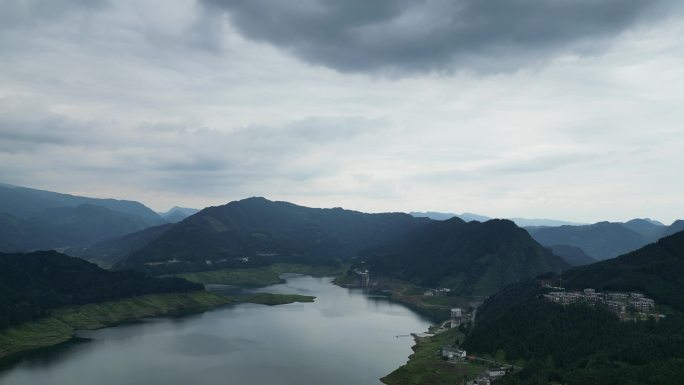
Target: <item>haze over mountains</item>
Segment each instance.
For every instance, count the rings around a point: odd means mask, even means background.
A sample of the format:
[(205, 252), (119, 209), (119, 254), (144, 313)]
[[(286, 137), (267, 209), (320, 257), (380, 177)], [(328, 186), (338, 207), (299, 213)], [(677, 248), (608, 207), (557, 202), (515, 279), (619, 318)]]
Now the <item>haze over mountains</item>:
[(580, 249), (592, 258), (599, 260), (609, 259), (644, 246), (662, 237), (684, 230), (684, 221), (680, 220), (673, 222), (669, 227), (648, 219), (634, 219), (624, 223), (616, 222), (601, 222), (589, 225), (575, 226), (543, 227), (530, 227), (526, 228), (533, 238), (543, 245), (554, 248), (561, 246), (572, 246)]
[[(483, 222), (494, 218), (482, 215), (467, 212), (460, 214), (426, 211), (428, 212), (410, 212), (411, 215), (418, 217), (427, 217), (436, 220), (446, 220), (455, 217), (457, 217), (467, 222), (474, 221), (478, 221)], [(580, 223), (551, 219), (534, 219), (516, 217), (512, 218), (502, 218), (505, 219), (509, 219), (521, 227), (532, 226), (551, 226), (574, 225), (582, 225)]]
[(174, 206), (174, 207), (166, 212), (158, 214), (167, 221), (175, 223), (179, 222), (188, 217), (198, 212), (198, 209)]
[[(254, 266), (282, 261), (327, 264), (358, 258), (365, 260), (378, 273), (411, 280), (426, 285), (447, 285), (468, 293), (492, 293), (504, 284), (545, 271), (566, 268), (567, 264), (534, 241), (527, 233), (512, 222), (499, 220), (467, 223), (459, 219), (436, 221), (400, 213), (368, 214), (339, 208), (319, 209), (259, 198), (250, 198), (198, 211), (176, 207), (161, 215), (136, 202), (92, 199), (17, 187), (4, 187), (3, 192), (13, 204), (4, 206), (7, 219), (20, 214), (24, 219), (16, 219), (13, 228), (3, 233), (5, 251), (29, 250), (37, 248), (62, 248), (68, 253), (116, 269), (132, 268), (156, 274)], [(33, 234), (22, 241), (21, 234)], [(437, 273), (432, 272), (435, 266), (440, 266)]]
[[(504, 354), (509, 363), (524, 360), (526, 369), (506, 378), (507, 384), (535, 384), (540, 377), (546, 380), (567, 379), (569, 383), (585, 383), (592, 378), (621, 378), (624, 384), (652, 370), (677, 370), (681, 362), (666, 358), (682, 356), (684, 299), (684, 220), (668, 226), (649, 219), (635, 219), (624, 223), (602, 222), (590, 225), (518, 227), (511, 219), (464, 220), (455, 216), (441, 221), (403, 213), (372, 214), (338, 208), (313, 208), (255, 197), (197, 210), (176, 207), (160, 215), (137, 202), (93, 199), (21, 188), (1, 186), (13, 206), (3, 205), (2, 248), (23, 245), (67, 245), (65, 253), (96, 263), (110, 271), (54, 251), (19, 254), (0, 254), (0, 329), (39, 318), (65, 306), (113, 300), (150, 293), (187, 292), (201, 287), (180, 279), (157, 279), (170, 274), (264, 266), (278, 262), (338, 266), (342, 263), (371, 270), (371, 275), (412, 284), (419, 288), (448, 288), (459, 296), (490, 296), (478, 312), (476, 325), (463, 344), (469, 351), (491, 355)], [(561, 282), (567, 289), (593, 288), (602, 291), (642, 292), (673, 311), (665, 319), (655, 324), (622, 323), (604, 308), (573, 307), (567, 308), (541, 301), (539, 279)], [(609, 258), (620, 253), (624, 255), (598, 263), (595, 258)], [(618, 363), (623, 366), (621, 373), (613, 370)]]
[[(588, 264), (595, 260), (609, 259), (636, 249), (663, 237), (684, 229), (684, 221), (678, 220), (667, 226), (660, 222), (649, 218), (635, 219), (625, 222), (600, 222), (592, 224), (584, 224), (552, 219), (509, 218), (519, 226), (524, 228), (542, 245), (552, 248), (555, 253), (561, 256), (574, 265)], [(444, 220), (455, 217), (459, 217), (465, 221), (485, 221), (492, 218), (476, 214), (468, 213), (459, 214), (435, 212), (411, 212), (411, 216), (426, 217), (437, 220)]]
[(92, 198), (59, 193), (3, 184), (0, 184), (0, 251), (10, 252), (55, 249), (80, 248), (169, 222), (178, 222), (199, 210), (176, 207), (161, 215), (142, 204), (135, 201)]
[[(637, 219), (624, 223), (603, 222), (587, 225), (534, 226), (525, 228), (531, 237), (509, 220), (491, 220), (475, 214), (462, 214), (466, 221), (444, 213), (396, 213), (368, 214), (339, 208), (317, 209), (259, 198), (251, 198), (201, 210), (175, 207), (162, 214), (156, 213), (139, 202), (89, 198), (6, 185), (0, 185), (0, 251), (10, 252), (43, 249), (59, 249), (109, 268), (135, 268), (156, 274), (261, 265), (276, 261), (332, 263), (357, 257), (365, 259), (376, 271), (425, 285), (445, 285), (476, 293), (492, 292), (506, 283), (541, 272), (588, 264), (633, 250), (684, 228), (684, 221), (676, 221), (670, 227), (649, 219)], [(568, 222), (543, 220), (555, 224)]]

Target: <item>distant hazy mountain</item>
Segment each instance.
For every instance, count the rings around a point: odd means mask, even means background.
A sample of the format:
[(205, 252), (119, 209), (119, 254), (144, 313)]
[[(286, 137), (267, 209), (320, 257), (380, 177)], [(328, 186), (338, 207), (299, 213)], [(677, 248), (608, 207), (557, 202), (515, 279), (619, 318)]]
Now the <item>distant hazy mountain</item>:
[(110, 238), (116, 237), (166, 222), (157, 214), (139, 202), (89, 198), (6, 185), (0, 185), (0, 247), (0, 251), (15, 252), (84, 246)]
[(151, 221), (160, 221), (160, 216), (152, 210), (144, 205), (135, 201), (109, 199), (91, 198), (21, 187), (4, 184), (0, 186), (0, 212), (5, 212), (22, 219), (27, 219), (35, 217), (41, 214), (46, 210), (54, 208), (69, 207), (74, 207), (86, 204), (94, 205), (104, 207), (112, 211), (135, 215), (144, 219)]
[(649, 243), (649, 239), (619, 223), (600, 222), (595, 224), (582, 226), (538, 227), (534, 228), (530, 227), (526, 228), (535, 240), (545, 246), (566, 245), (578, 247), (595, 259), (602, 260), (614, 257), (639, 248)]
[(559, 226), (573, 226), (584, 225), (581, 223), (571, 222), (567, 221), (551, 219), (539, 219), (517, 218), (508, 218), (512, 221), (516, 223), (519, 227), (538, 226), (556, 227)]
[[(457, 216), (467, 222), (474, 221), (484, 222), (493, 218), (468, 212), (460, 214), (436, 212), (429, 211), (427, 212), (410, 212), (410, 214), (416, 217), (426, 217), (435, 220), (446, 220)], [(536, 226), (551, 226), (574, 225), (580, 225), (582, 224), (572, 222), (550, 219), (539, 219), (517, 218), (506, 218), (516, 223), (519, 227)]]
[(186, 208), (175, 206), (164, 213), (159, 213), (163, 218), (169, 222), (175, 223), (179, 222), (188, 217), (200, 211), (200, 210), (192, 208)]
[(458, 217), (463, 220), (467, 222), (477, 221), (482, 222), (484, 222), (492, 219), (493, 218), (477, 214), (466, 212), (465, 213), (459, 214)]
[(170, 223), (146, 228), (142, 230), (119, 237), (102, 241), (88, 247), (73, 247), (64, 251), (66, 254), (84, 259), (97, 264), (104, 268), (109, 268), (129, 255), (133, 252), (142, 248), (170, 229), (175, 224)]
[(206, 270), (218, 267), (245, 266), (241, 258), (249, 258), (249, 265), (277, 261), (329, 261), (335, 258), (344, 259), (354, 257), (359, 250), (404, 236), (412, 230), (429, 222), (427, 218), (416, 218), (404, 213), (369, 214), (337, 208), (329, 209), (308, 208), (285, 202), (275, 202), (262, 198), (250, 198), (220, 206), (207, 208), (177, 224), (141, 249), (133, 253), (117, 266), (162, 271)]
[(676, 221), (670, 226), (665, 226), (656, 221), (648, 219), (634, 219), (624, 223), (616, 222), (601, 222), (589, 225), (550, 227), (525, 227), (540, 244), (550, 247), (557, 245), (567, 245), (580, 248), (591, 257), (598, 260), (608, 259), (637, 249), (660, 238), (673, 233), (679, 229), (684, 230), (684, 221)]
[(483, 222), (492, 219), (492, 218), (485, 216), (467, 212), (459, 214), (451, 213), (446, 213), (438, 212), (429, 211), (425, 212), (410, 212), (410, 215), (416, 217), (429, 218), (435, 220), (447, 220), (452, 218), (457, 217), (467, 222), (476, 221)]
[(553, 245), (555, 246), (550, 246), (550, 248), (554, 254), (560, 257), (569, 264), (573, 266), (578, 266), (585, 265), (597, 262), (597, 260), (591, 257), (578, 247), (567, 245)]
[(374, 273), (390, 275), (422, 285), (432, 287), (449, 287), (460, 293), (480, 295), (490, 294), (509, 283), (547, 271), (557, 271), (570, 265), (533, 240), (526, 231), (507, 220), (492, 220), (485, 222), (465, 222), (457, 217), (446, 221), (432, 222), (409, 235), (392, 243), (367, 250), (361, 255)]
[(684, 220), (676, 220), (668, 227), (666, 231), (666, 235), (669, 235), (677, 233), (681, 231), (684, 231)]
[(664, 236), (667, 229), (661, 222), (654, 221), (647, 218), (645, 219), (634, 219), (627, 222), (623, 223), (624, 226), (640, 234), (650, 241), (654, 241)]
[(415, 217), (420, 218), (429, 218), (435, 220), (446, 220), (450, 219), (454, 217), (459, 217), (459, 214), (451, 213), (447, 213), (427, 211), (428, 212), (410, 212), (409, 214)]

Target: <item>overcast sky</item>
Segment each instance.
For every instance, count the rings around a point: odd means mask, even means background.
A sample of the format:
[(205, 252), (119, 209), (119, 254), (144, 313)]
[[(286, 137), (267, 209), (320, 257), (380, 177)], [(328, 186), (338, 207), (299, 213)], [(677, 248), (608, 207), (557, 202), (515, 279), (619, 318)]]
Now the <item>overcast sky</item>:
[(585, 222), (650, 217), (667, 222), (684, 217), (684, 10), (677, 0), (199, 0), (0, 0), (0, 182), (84, 195), (138, 200), (159, 211), (175, 205), (201, 208), (255, 195), (317, 207), (340, 206), (369, 212), (425, 210), (476, 213), (501, 217), (543, 217)]

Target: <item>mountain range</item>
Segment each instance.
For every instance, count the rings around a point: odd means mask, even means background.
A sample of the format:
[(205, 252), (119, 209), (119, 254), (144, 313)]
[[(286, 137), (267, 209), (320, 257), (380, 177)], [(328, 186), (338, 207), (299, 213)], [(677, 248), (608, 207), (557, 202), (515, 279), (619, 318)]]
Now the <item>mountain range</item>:
[(62, 249), (70, 247), (86, 246), (97, 242), (127, 234), (167, 222), (159, 215), (139, 202), (122, 200), (90, 198), (1, 184), (0, 189), (0, 251), (13, 252), (46, 249)]
[(222, 267), (246, 266), (274, 261), (314, 261), (319, 262), (350, 258), (366, 247), (401, 237), (430, 221), (401, 213), (368, 214), (339, 208), (327, 209), (310, 208), (285, 202), (276, 202), (261, 198), (249, 198), (219, 206), (207, 208), (175, 225), (115, 266), (119, 268), (135, 268), (151, 271), (180, 271), (208, 269)]
[(154, 228), (121, 239), (111, 244), (103, 243), (92, 250), (95, 254), (104, 250), (130, 251), (133, 244), (137, 248), (114, 265), (115, 269), (133, 268), (157, 274), (239, 267), (257, 266), (274, 262), (336, 263), (341, 260), (356, 263), (363, 260), (375, 275), (384, 275), (411, 281), (420, 285), (448, 287), (465, 294), (490, 294), (505, 284), (546, 271), (567, 268), (568, 264), (532, 239), (526, 231), (507, 220), (468, 223), (458, 218), (442, 221), (418, 218), (402, 213), (368, 214), (339, 208), (319, 209), (259, 198), (249, 198), (220, 206), (208, 208), (166, 229)]
[(173, 223), (179, 222), (188, 217), (195, 214), (200, 211), (197, 209), (174, 206), (174, 207), (167, 211), (168, 212), (158, 213), (158, 214), (167, 221)]
[[(589, 264), (633, 250), (684, 227), (684, 221), (676, 221), (670, 227), (649, 219), (637, 219), (623, 223), (602, 222), (590, 225), (571, 225), (526, 227), (527, 233), (508, 220), (489, 220), (475, 214), (462, 214), (468, 221), (442, 213), (394, 213), (370, 214), (338, 208), (328, 209), (312, 208), (260, 198), (250, 198), (200, 210), (177, 207), (159, 215), (139, 202), (89, 198), (0, 184), (0, 251), (27, 251), (39, 249), (59, 249), (107, 268), (124, 269), (131, 268), (158, 274), (265, 265), (274, 262), (337, 263), (355, 258), (366, 260), (369, 266), (378, 273), (412, 281), (421, 285), (451, 287), (465, 293), (478, 294), (491, 293), (506, 284), (545, 271), (558, 271), (569, 267)], [(440, 218), (436, 221), (425, 216)]]
[[(474, 221), (484, 222), (495, 218), (482, 215), (466, 212), (460, 214), (428, 211), (426, 212), (410, 212), (410, 214), (416, 217), (426, 217), (435, 220), (446, 220), (455, 217), (457, 217), (467, 222)], [(574, 225), (582, 225), (580, 223), (551, 219), (543, 219), (539, 218), (535, 219), (516, 217), (511, 218), (504, 218), (510, 220), (520, 227), (533, 226), (551, 226)]]
[(670, 226), (666, 226), (661, 223), (647, 219), (634, 219), (627, 222), (600, 222), (588, 225), (549, 227), (526, 227), (527, 231), (531, 234), (533, 238), (543, 245), (553, 248), (560, 246), (572, 246), (580, 249), (593, 259), (602, 260), (609, 259), (641, 247), (678, 231), (684, 230), (684, 221), (680, 220), (673, 222)]

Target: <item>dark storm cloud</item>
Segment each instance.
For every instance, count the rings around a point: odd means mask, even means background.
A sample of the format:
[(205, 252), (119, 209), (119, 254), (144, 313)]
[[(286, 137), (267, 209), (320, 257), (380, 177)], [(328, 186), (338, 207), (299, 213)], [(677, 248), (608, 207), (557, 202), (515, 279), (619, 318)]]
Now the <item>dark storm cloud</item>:
[(645, 19), (656, 17), (668, 6), (669, 0), (644, 1), (640, 0), (381, 0), (311, 0), (294, 2), (274, 0), (201, 0), (205, 5), (227, 11), (233, 26), (248, 38), (269, 43), (287, 50), (303, 60), (345, 72), (405, 72), (470, 70), (476, 72), (491, 72), (508, 71), (567, 52), (579, 53), (600, 48), (613, 37)]

